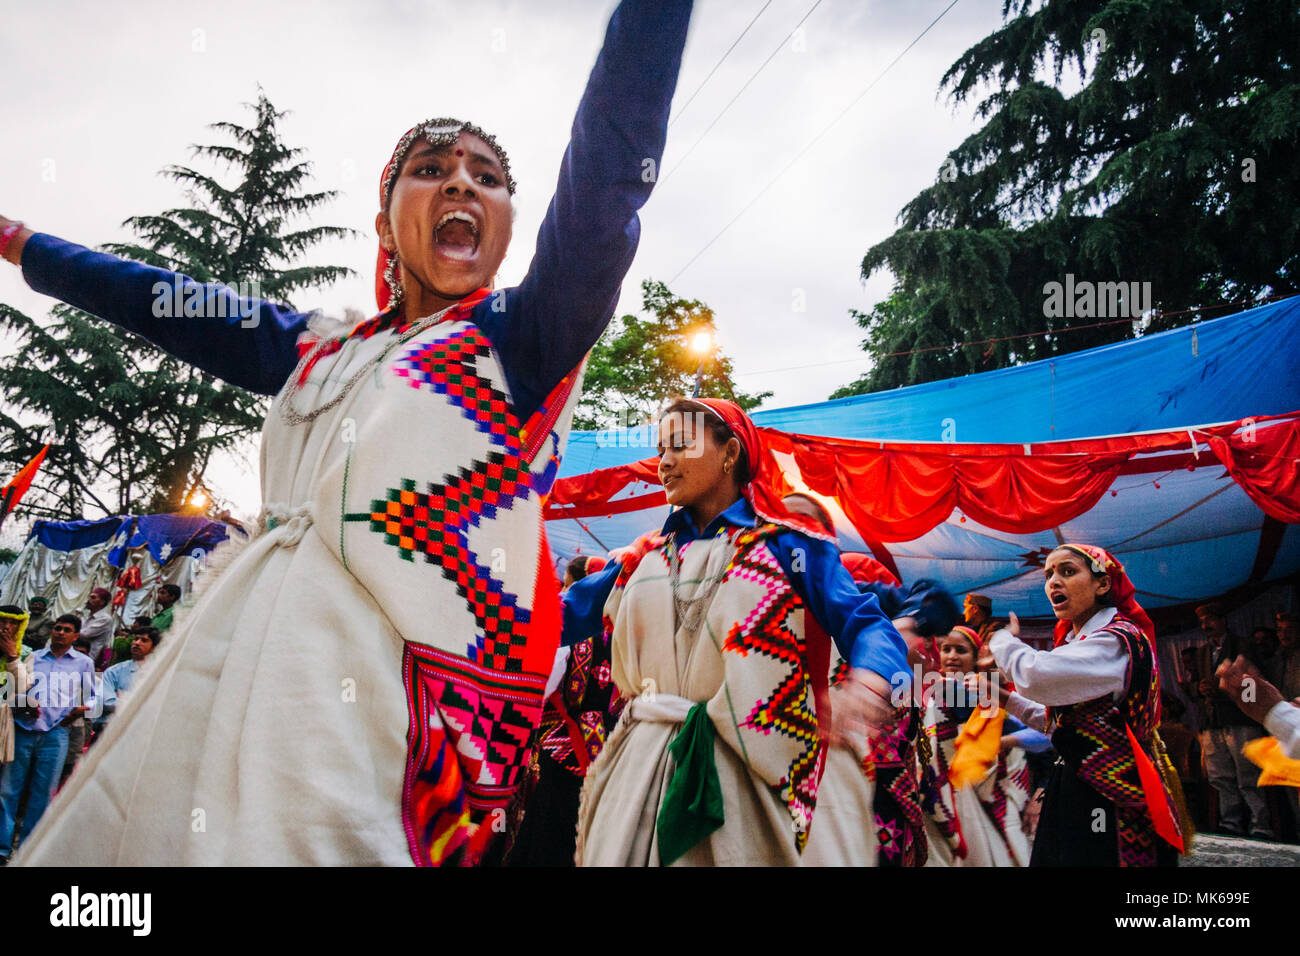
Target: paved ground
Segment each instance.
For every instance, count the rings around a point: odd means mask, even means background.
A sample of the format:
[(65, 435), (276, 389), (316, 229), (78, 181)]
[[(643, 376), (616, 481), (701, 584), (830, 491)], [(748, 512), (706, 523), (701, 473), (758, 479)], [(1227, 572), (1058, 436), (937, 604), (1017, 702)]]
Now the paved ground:
[(1300, 846), (1225, 836), (1198, 833), (1193, 840), (1192, 852), (1178, 862), (1181, 867), (1264, 867), (1281, 866), (1300, 867)]

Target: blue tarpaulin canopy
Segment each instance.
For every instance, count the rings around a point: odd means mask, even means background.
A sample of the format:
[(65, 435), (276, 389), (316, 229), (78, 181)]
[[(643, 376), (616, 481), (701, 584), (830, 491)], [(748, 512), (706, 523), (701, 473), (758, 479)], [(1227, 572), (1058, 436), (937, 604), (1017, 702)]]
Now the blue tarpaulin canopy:
[[(1218, 319), (1020, 366), (846, 399), (753, 413), (755, 424), (799, 434), (888, 442), (1033, 443), (1172, 430), (1300, 411), (1300, 296)], [(1300, 571), (1300, 529), (1267, 518), (1220, 466), (1121, 476), (1097, 505), (1074, 521), (1033, 534), (1011, 534), (986, 528), (957, 513), (920, 538), (887, 546), (905, 580), (937, 576), (955, 592), (978, 591), (991, 595), (998, 611), (1043, 618), (1051, 614), (1040, 584), (1041, 555), (1062, 540), (1106, 546), (1126, 565), (1145, 606), (1154, 608), (1196, 601), (1248, 582), (1272, 580)], [(616, 515), (551, 521), (546, 529), (558, 562), (623, 546), (665, 520), (666, 506)], [(573, 432), (560, 470), (561, 478), (629, 463), (655, 455), (655, 429), (647, 426), (622, 432)], [(851, 525), (838, 514), (842, 546), (851, 551), (865, 548)], [(633, 497), (646, 491), (644, 486), (624, 488), (616, 497)]]

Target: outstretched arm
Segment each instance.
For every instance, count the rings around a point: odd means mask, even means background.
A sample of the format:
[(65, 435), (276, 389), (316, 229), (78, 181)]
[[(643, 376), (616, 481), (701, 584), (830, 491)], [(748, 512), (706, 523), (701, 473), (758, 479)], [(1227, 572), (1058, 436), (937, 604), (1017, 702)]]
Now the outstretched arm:
[[(188, 277), (105, 254), (44, 234), (23, 230), (15, 235), (4, 250), (5, 258), (21, 267), (30, 287), (141, 335), (169, 353), (231, 383), (264, 394), (276, 394), (297, 362), (296, 341), (310, 316), (253, 298), (243, 298), (225, 285), (198, 283)], [(0, 217), (0, 232), (10, 222)]]
[(595, 343), (612, 316), (621, 285), (635, 254), (641, 229), (637, 212), (644, 205), (659, 174), (672, 96), (675, 88), (692, 4), (690, 0), (623, 0), (610, 20), (602, 48), (577, 111), (553, 198), (539, 232), (534, 259), (521, 285), (504, 292), (504, 308), (491, 296), (476, 309), (474, 318), (496, 345), (517, 408), (526, 419), (564, 376), (573, 370)]

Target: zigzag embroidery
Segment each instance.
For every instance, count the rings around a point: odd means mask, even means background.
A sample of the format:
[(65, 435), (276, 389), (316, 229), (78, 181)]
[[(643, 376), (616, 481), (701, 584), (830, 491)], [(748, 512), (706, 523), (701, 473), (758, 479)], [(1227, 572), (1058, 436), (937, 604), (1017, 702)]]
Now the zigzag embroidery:
[(741, 725), (764, 734), (778, 733), (804, 744), (777, 787), (794, 820), (797, 849), (803, 852), (815, 807), (817, 787), (825, 757), (814, 713), (810, 705), (810, 688), (804, 668), (805, 646), (788, 625), (790, 614), (802, 605), (762, 538), (767, 536), (744, 531), (735, 541), (751, 545), (740, 549), (725, 574), (751, 581), (767, 589), (754, 611), (731, 627), (723, 643), (723, 651), (747, 655), (751, 650), (785, 664), (790, 670), (768, 699), (757, 701)]

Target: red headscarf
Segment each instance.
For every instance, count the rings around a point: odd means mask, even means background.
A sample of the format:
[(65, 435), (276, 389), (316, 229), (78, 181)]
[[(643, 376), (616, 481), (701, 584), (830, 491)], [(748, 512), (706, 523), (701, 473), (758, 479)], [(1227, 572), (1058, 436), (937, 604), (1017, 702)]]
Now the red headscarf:
[[(1058, 547), (1069, 550), (1084, 558), (1093, 574), (1108, 574), (1111, 584), (1109, 599), (1120, 614), (1134, 623), (1154, 646), (1155, 634), (1154, 624), (1135, 598), (1136, 590), (1121, 563), (1103, 548), (1091, 545), (1063, 544)], [(1054, 633), (1054, 647), (1062, 644), (1072, 629), (1071, 621), (1057, 620)]]
[(841, 561), (857, 583), (883, 583), (893, 587), (902, 587), (901, 582), (898, 577), (880, 562), (871, 556), (861, 552), (842, 552)]
[(772, 457), (763, 446), (757, 428), (741, 408), (733, 402), (711, 398), (693, 398), (691, 402), (704, 406), (719, 417), (730, 429), (738, 440), (749, 467), (751, 481), (742, 488), (742, 493), (762, 520), (801, 532), (807, 536), (834, 543), (837, 539), (835, 535), (826, 531), (818, 521), (787, 511), (781, 497), (790, 490), (788, 485)]

